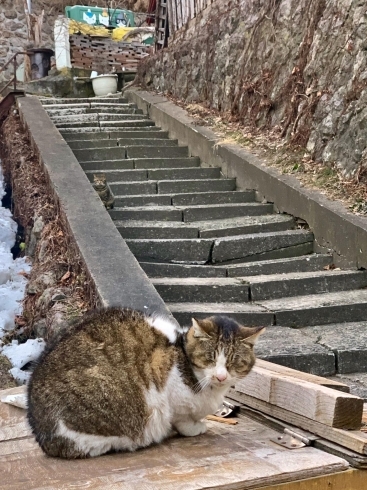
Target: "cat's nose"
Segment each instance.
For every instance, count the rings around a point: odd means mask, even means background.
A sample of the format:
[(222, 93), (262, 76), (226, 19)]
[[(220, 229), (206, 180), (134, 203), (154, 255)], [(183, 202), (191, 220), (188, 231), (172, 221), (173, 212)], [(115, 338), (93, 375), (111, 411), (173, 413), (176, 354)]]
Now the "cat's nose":
[(222, 374), (217, 374), (216, 377), (218, 381), (222, 382), (226, 380), (227, 378), (227, 374), (225, 373), (220, 373)]

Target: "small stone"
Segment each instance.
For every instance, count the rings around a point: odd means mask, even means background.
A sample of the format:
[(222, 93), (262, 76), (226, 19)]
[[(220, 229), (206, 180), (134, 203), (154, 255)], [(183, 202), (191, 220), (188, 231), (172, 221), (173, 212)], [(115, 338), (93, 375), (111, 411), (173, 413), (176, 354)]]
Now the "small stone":
[(49, 242), (49, 240), (42, 240), (40, 244), (38, 256), (39, 262), (43, 262), (43, 261), (45, 258), (47, 253), (47, 249)]
[(47, 324), (45, 319), (40, 319), (40, 320), (34, 323), (33, 328), (34, 333), (37, 338), (47, 338)]
[(50, 271), (40, 275), (37, 280), (38, 283), (45, 286), (45, 287), (49, 287), (55, 285), (56, 283), (56, 277), (54, 273)]
[(67, 297), (64, 293), (60, 292), (58, 292), (52, 296), (51, 301), (54, 302), (62, 301), (66, 299), (67, 299)]

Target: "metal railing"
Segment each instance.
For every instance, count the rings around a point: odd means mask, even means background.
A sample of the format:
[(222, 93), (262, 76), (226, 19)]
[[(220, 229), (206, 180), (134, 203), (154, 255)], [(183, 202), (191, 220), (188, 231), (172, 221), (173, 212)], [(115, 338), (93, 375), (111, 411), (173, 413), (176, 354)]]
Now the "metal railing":
[(2, 94), (8, 86), (9, 87), (13, 82), (13, 89), (16, 90), (17, 78), (16, 74), (17, 66), (17, 62), (16, 60), (17, 56), (21, 55), (25, 55), (28, 53), (20, 51), (14, 54), (0, 69), (0, 73), (3, 72), (13, 61), (13, 78), (0, 90), (0, 94)]

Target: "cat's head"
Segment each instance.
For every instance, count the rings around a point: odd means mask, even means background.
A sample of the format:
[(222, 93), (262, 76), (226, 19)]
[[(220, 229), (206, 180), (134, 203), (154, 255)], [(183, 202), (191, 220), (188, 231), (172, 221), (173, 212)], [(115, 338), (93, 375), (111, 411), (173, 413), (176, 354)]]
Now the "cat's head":
[(105, 174), (101, 173), (99, 174), (93, 174), (93, 182), (94, 186), (103, 187), (106, 185), (106, 178)]
[(195, 375), (200, 382), (202, 388), (210, 385), (215, 386), (231, 385), (238, 379), (242, 378), (249, 373), (255, 362), (255, 356), (253, 350), (254, 345), (259, 336), (265, 331), (265, 327), (244, 327), (232, 319), (224, 316), (214, 316), (201, 320), (192, 319), (192, 326), (187, 333), (186, 344), (186, 351), (192, 365)]

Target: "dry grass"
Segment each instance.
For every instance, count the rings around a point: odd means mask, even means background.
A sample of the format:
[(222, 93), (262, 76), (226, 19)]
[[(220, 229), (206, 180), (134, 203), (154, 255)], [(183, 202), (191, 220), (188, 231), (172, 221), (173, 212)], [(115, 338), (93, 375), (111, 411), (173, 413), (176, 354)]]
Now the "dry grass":
[[(56, 286), (65, 290), (67, 298), (64, 305), (68, 316), (72, 320), (81, 315), (87, 310), (95, 306), (96, 300), (94, 289), (84, 270), (84, 266), (69, 233), (67, 224), (55, 198), (51, 192), (52, 187), (48, 182), (38, 157), (32, 149), (28, 138), (23, 129), (18, 115), (12, 113), (2, 126), (0, 134), (0, 150), (5, 178), (7, 182), (11, 183), (14, 206), (13, 213), (16, 221), (24, 227), (26, 246), (36, 217), (42, 217), (44, 224), (40, 240), (37, 246), (28, 283), (37, 283), (37, 279), (44, 273), (52, 272), (56, 277), (57, 282)], [(48, 326), (52, 320), (50, 313), (37, 306), (37, 302), (43, 291), (39, 290), (36, 294), (26, 294), (23, 304), (24, 308), (23, 316), (17, 319), (18, 326), (24, 330), (23, 338), (27, 338), (33, 335), (33, 324), (41, 318), (45, 318)], [(43, 243), (43, 250), (40, 257), (40, 247)]]
[(330, 199), (339, 201), (351, 212), (358, 215), (367, 215), (367, 171), (361, 170), (353, 180), (346, 180), (340, 170), (334, 165), (327, 165), (323, 163), (314, 161), (303, 147), (288, 144), (281, 136), (281, 128), (275, 128), (270, 131), (258, 130), (254, 127), (244, 126), (233, 118), (229, 113), (222, 113), (209, 109), (198, 103), (186, 105), (171, 97), (174, 102), (187, 110), (197, 123), (211, 128), (220, 139), (216, 145), (235, 143), (247, 149), (261, 158), (267, 165), (275, 167), (283, 174), (291, 174), (301, 182), (305, 187), (318, 190)]
[(0, 355), (0, 390), (3, 389), (11, 388), (17, 386), (17, 385), (13, 377), (8, 372), (11, 367), (12, 367), (11, 364), (5, 356)]

